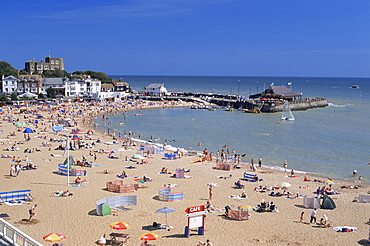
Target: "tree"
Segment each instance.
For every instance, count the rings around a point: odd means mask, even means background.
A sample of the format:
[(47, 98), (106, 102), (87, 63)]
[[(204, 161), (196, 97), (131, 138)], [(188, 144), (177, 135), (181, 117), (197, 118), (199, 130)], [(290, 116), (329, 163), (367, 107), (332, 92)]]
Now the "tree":
[(51, 87), (50, 87), (46, 89), (47, 97), (52, 98), (56, 98), (56, 94), (55, 90)]
[(85, 74), (90, 75), (91, 78), (99, 79), (102, 83), (105, 83), (112, 82), (112, 79), (106, 74), (102, 72), (97, 72), (89, 70), (88, 70), (84, 72), (80, 71), (76, 71), (71, 74), (76, 75), (83, 75)]
[(5, 93), (1, 93), (3, 94), (0, 94), (0, 101), (7, 101), (8, 99), (6, 94)]
[(16, 93), (12, 93), (10, 96), (11, 100), (14, 101), (18, 101), (18, 98)]
[(0, 61), (0, 72), (1, 76), (3, 73), (5, 77), (9, 76), (13, 76), (17, 77), (18, 75), (18, 70), (14, 68), (8, 63), (4, 61)]
[(71, 75), (64, 70), (61, 70), (57, 69), (55, 70), (44, 70), (43, 73), (44, 77), (49, 78), (55, 78), (68, 77)]
[(44, 94), (40, 93), (38, 95), (39, 100), (40, 99), (44, 99), (45, 98)]

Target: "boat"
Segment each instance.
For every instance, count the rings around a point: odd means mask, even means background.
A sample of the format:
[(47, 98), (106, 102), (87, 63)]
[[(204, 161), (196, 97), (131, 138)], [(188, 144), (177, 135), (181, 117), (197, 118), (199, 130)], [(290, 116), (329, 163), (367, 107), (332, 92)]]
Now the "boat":
[(256, 108), (257, 109), (244, 109), (243, 111), (246, 113), (261, 113), (260, 109)]
[(234, 109), (230, 106), (226, 106), (225, 109), (227, 111), (233, 111)]
[(354, 83), (351, 87), (351, 88), (358, 89), (359, 89), (359, 86), (355, 84)]
[(287, 120), (291, 121), (296, 119), (294, 117), (293, 115), (289, 106), (289, 105), (288, 101), (285, 101), (283, 107), (282, 113), (281, 120)]

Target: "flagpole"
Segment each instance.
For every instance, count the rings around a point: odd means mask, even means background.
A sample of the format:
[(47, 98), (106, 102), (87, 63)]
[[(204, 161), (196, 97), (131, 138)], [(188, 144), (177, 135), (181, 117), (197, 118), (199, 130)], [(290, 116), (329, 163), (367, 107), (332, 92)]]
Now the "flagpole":
[(69, 186), (70, 174), (70, 164), (69, 151), (68, 134), (67, 136), (67, 152), (68, 166), (68, 170), (67, 168), (68, 172), (68, 173), (67, 177), (68, 175), (67, 183), (68, 181), (67, 186)]

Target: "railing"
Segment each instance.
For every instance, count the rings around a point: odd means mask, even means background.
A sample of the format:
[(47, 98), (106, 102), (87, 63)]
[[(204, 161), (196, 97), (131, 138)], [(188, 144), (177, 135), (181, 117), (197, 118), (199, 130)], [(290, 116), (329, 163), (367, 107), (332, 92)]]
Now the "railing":
[(18, 246), (43, 246), (43, 245), (30, 237), (9, 223), (4, 220), (0, 218), (0, 237), (4, 239), (10, 243), (11, 245)]

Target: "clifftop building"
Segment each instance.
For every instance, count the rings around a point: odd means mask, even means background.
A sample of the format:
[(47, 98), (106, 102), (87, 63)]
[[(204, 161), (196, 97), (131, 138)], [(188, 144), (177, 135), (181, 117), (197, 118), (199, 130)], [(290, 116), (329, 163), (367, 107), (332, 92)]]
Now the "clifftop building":
[(25, 63), (25, 70), (26, 70), (28, 74), (32, 74), (35, 72), (37, 72), (41, 73), (46, 70), (64, 70), (64, 67), (63, 58), (51, 58), (50, 56), (46, 56), (45, 59), (45, 61), (41, 60), (40, 62), (36, 62), (34, 59), (29, 61)]

